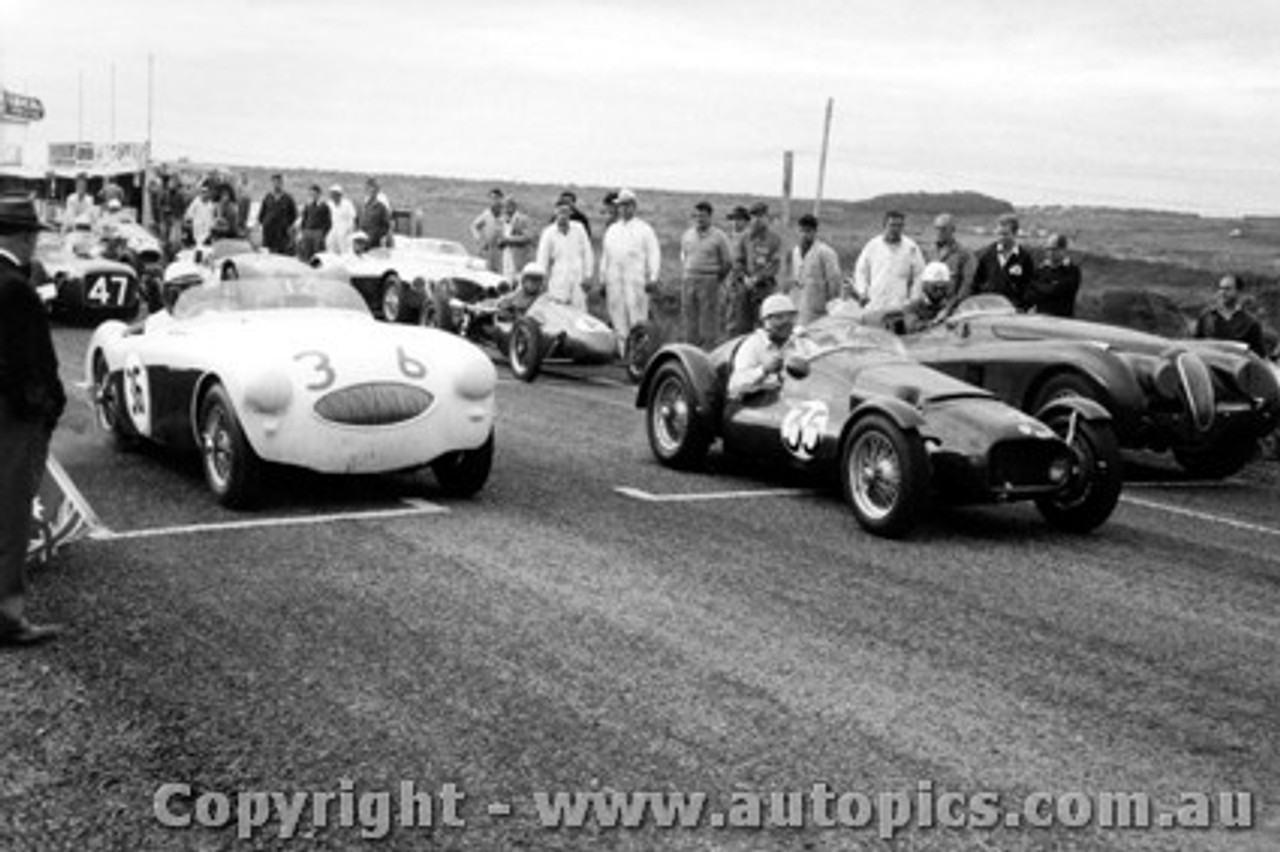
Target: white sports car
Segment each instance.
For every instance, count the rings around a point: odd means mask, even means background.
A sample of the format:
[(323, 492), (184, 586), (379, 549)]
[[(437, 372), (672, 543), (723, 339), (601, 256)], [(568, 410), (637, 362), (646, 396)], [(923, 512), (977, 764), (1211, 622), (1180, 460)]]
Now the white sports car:
[(180, 293), (171, 312), (158, 312), (138, 326), (112, 321), (98, 327), (87, 350), (86, 367), (100, 424), (125, 442), (141, 439), (201, 453), (206, 481), (221, 504), (237, 508), (254, 502), (265, 461), (328, 473), (381, 473), (431, 467), (441, 488), (451, 495), (469, 495), (479, 490), (488, 479), (493, 455), (496, 372), (489, 358), (475, 345), (438, 330), (415, 327), (389, 328), (375, 322), (356, 293), (345, 283), (324, 277), (292, 278), (247, 277), (210, 281)]
[(433, 294), (443, 285), (459, 280), (491, 297), (505, 291), (506, 279), (488, 269), (483, 259), (470, 255), (462, 244), (449, 240), (433, 238), (414, 238), (397, 236), (395, 247), (370, 249), (361, 253), (336, 254), (320, 253), (311, 261), (314, 267), (343, 274), (365, 299), (374, 315), (388, 322), (420, 322), (425, 325), (436, 324), (432, 313), (438, 308)]

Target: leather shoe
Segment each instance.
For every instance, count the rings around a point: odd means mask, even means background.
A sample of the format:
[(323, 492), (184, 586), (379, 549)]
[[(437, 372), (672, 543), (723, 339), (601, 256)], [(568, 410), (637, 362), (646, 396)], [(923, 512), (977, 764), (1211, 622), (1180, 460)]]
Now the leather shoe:
[(62, 632), (63, 628), (59, 625), (38, 625), (24, 620), (10, 627), (0, 630), (0, 647), (21, 647), (37, 645), (52, 640)]

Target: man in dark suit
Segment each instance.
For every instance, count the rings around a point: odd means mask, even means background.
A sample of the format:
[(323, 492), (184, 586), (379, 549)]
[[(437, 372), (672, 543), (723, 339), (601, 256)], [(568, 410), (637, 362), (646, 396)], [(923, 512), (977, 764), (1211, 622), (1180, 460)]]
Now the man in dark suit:
[(34, 203), (29, 197), (0, 196), (0, 646), (32, 645), (52, 638), (59, 631), (58, 627), (33, 624), (25, 618), (26, 586), (26, 557), (31, 535), (32, 505), (44, 471), (50, 438), (66, 402), (45, 310), (31, 283), (31, 263), (39, 231), (44, 229), (37, 215)]
[(1000, 216), (996, 222), (997, 240), (980, 252), (977, 258), (973, 278), (967, 287), (962, 281), (956, 297), (957, 303), (970, 295), (992, 293), (1005, 296), (1019, 309), (1025, 309), (1035, 271), (1034, 262), (1029, 252), (1017, 242), (1019, 222), (1015, 214), (1008, 213)]

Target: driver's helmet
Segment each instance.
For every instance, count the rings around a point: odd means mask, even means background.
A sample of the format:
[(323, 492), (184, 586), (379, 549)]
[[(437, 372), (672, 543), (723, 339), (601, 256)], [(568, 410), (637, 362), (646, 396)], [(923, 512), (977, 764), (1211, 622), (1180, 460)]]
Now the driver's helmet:
[(774, 294), (769, 296), (763, 301), (760, 311), (760, 318), (764, 320), (772, 316), (784, 314), (796, 314), (798, 310), (792, 299), (784, 294)]
[(367, 233), (359, 229), (351, 235), (351, 244), (354, 250), (362, 250), (368, 247), (370, 239)]
[(546, 272), (542, 265), (535, 262), (529, 262), (522, 269), (520, 275), (520, 283), (522, 287), (527, 283), (536, 283), (537, 288), (541, 288), (546, 278)]

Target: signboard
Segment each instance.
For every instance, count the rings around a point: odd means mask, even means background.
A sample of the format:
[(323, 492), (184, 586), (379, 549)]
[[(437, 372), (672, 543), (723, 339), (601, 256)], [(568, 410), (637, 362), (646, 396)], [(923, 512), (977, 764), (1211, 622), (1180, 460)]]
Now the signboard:
[(73, 143), (50, 143), (48, 147), (48, 163), (51, 168), (80, 169), (87, 171), (102, 171), (119, 172), (144, 170), (149, 159), (147, 142), (107, 143)]
[(0, 90), (0, 118), (11, 121), (22, 122), (38, 121), (44, 118), (44, 108), (42, 102), (37, 98), (5, 90)]

